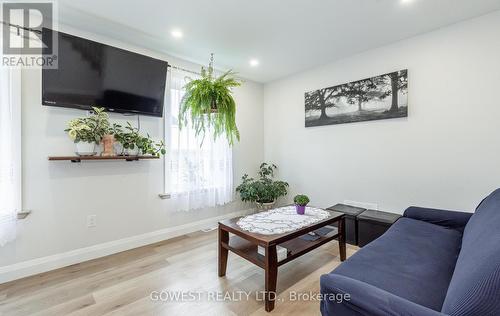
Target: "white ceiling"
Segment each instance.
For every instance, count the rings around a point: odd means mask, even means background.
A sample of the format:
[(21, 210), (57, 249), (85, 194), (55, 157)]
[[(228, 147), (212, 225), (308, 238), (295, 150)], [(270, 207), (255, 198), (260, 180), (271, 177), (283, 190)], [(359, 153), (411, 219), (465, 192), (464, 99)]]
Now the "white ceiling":
[[(393, 42), (500, 9), (500, 0), (176, 0), (59, 0), (59, 22), (87, 31), (111, 37), (198, 63), (205, 64), (211, 52), (215, 53), (217, 67), (223, 69), (233, 68), (243, 77), (261, 82), (267, 82), (313, 67)], [(185, 36), (181, 39), (174, 39), (170, 34), (173, 28), (181, 29)], [(258, 67), (251, 68), (248, 61), (255, 57), (261, 62)]]

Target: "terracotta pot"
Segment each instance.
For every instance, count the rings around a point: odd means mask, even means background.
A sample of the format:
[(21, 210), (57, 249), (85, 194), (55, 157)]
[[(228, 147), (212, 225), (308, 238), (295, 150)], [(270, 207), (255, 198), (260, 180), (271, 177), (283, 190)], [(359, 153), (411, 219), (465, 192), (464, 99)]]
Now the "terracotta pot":
[(114, 135), (106, 135), (102, 137), (103, 151), (101, 154), (101, 156), (115, 156), (114, 146), (115, 138), (114, 140)]

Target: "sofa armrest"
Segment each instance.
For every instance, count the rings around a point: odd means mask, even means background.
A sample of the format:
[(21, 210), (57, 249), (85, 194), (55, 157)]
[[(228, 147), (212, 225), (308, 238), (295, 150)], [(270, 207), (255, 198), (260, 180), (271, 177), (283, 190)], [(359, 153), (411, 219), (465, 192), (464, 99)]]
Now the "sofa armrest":
[[(323, 316), (339, 314), (335, 312), (335, 304), (341, 304), (353, 311), (354, 315), (384, 316), (391, 315), (420, 316), (444, 316), (444, 314), (415, 303), (381, 289), (358, 280), (335, 274), (327, 274), (321, 276), (321, 294), (323, 295), (321, 305), (321, 311)], [(343, 301), (339, 303), (339, 298), (343, 296)], [(328, 294), (332, 294), (330, 299)]]
[(445, 227), (458, 230), (463, 231), (466, 225), (473, 213), (469, 213), (463, 212), (424, 208), (412, 206), (406, 209), (403, 216), (406, 217), (427, 222)]

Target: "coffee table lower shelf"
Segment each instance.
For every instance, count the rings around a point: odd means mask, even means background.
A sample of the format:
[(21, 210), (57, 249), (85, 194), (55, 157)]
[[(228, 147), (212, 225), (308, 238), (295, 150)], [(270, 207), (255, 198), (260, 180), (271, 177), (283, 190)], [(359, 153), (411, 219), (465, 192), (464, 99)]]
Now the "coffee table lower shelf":
[[(337, 232), (336, 234), (326, 237), (321, 236), (319, 239), (312, 241), (305, 240), (298, 237), (280, 244), (278, 245), (285, 248), (288, 250), (288, 254), (286, 258), (278, 262), (278, 267), (305, 254), (310, 251), (338, 238), (339, 234)], [(260, 267), (264, 269), (265, 265), (264, 256), (258, 254), (258, 247), (257, 245), (238, 236), (231, 236), (229, 240), (229, 244), (223, 242), (222, 245), (225, 249), (229, 250)]]

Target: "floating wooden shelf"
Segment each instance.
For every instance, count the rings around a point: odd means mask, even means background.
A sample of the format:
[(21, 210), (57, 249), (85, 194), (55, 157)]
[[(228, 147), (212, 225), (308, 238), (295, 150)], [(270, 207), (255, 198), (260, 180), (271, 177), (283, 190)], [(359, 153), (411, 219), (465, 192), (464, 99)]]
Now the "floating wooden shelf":
[(49, 156), (48, 159), (50, 161), (63, 161), (80, 162), (82, 161), (107, 160), (117, 161), (115, 160), (135, 161), (149, 159), (159, 159), (159, 156), (101, 156), (95, 155), (97, 156)]

